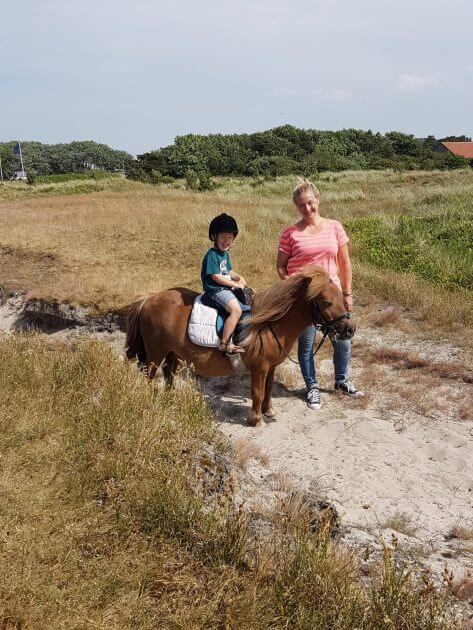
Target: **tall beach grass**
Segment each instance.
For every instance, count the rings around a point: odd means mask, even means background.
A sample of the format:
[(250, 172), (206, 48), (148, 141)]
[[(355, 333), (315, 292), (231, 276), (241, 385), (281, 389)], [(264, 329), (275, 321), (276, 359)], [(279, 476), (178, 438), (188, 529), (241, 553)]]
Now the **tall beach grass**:
[(204, 400), (189, 381), (182, 381), (174, 392), (158, 381), (151, 386), (104, 344), (88, 341), (70, 347), (30, 335), (0, 341), (0, 516), (0, 624), (2, 628), (240, 628), (353, 629), (454, 629), (461, 623), (451, 608), (447, 585), (435, 586), (428, 576), (415, 575), (397, 556), (395, 547), (384, 549), (384, 557), (361, 570), (356, 557), (331, 539), (327, 523), (313, 534), (302, 511), (283, 522), (275, 518), (272, 531), (256, 538), (244, 514), (233, 502), (233, 480), (227, 465), (230, 451), (216, 430)]
[[(104, 187), (85, 194), (64, 194), (89, 182), (67, 182), (52, 184), (54, 194), (31, 194), (25, 184), (16, 189), (13, 199), (0, 187), (0, 257), (3, 269), (0, 283), (9, 290), (28, 290), (32, 296), (89, 305), (95, 311), (106, 311), (119, 308), (140, 294), (178, 285), (200, 289), (200, 262), (208, 246), (207, 230), (210, 219), (223, 211), (236, 216), (241, 231), (231, 254), (234, 265), (256, 289), (278, 280), (274, 268), (279, 236), (283, 228), (298, 218), (290, 199), (294, 178), (282, 177), (272, 181), (244, 179), (223, 179), (216, 190), (204, 193), (187, 191), (183, 182), (154, 186), (114, 178), (91, 181), (90, 185)], [(471, 260), (471, 228), (473, 200), (473, 171), (413, 173), (362, 171), (320, 175), (316, 181), (321, 190), (321, 214), (344, 223), (352, 238), (350, 245), (355, 265), (354, 289), (358, 297), (376, 299), (408, 307), (434, 327), (447, 332), (454, 323), (463, 327), (472, 325)]]

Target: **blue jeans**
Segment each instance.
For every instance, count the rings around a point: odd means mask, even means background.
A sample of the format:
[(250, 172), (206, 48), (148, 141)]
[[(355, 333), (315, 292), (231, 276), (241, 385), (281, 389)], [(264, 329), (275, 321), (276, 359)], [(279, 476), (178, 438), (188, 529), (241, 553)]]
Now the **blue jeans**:
[[(300, 365), (303, 378), (308, 389), (317, 384), (315, 365), (313, 356), (314, 344), (317, 330), (313, 324), (305, 329), (298, 339), (298, 358)], [(333, 354), (335, 381), (343, 382), (348, 380), (349, 364), (350, 358), (351, 344), (351, 340), (331, 339), (334, 351)]]

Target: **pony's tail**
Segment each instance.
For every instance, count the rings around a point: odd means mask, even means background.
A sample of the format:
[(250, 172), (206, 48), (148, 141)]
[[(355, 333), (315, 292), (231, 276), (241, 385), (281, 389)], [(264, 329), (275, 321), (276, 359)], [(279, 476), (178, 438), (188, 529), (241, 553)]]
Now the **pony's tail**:
[(142, 298), (131, 304), (128, 308), (126, 335), (125, 347), (126, 353), (126, 357), (131, 360), (137, 358), (140, 365), (143, 365), (146, 361), (146, 351), (140, 329), (140, 318), (142, 307), (147, 298)]

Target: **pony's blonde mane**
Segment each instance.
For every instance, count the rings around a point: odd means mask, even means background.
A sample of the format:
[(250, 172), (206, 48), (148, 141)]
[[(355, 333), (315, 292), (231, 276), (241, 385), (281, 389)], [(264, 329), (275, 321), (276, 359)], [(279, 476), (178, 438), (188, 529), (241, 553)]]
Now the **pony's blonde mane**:
[(307, 267), (301, 272), (256, 293), (253, 303), (252, 315), (247, 321), (250, 333), (271, 322), (277, 321), (287, 314), (302, 291), (306, 292), (303, 296), (308, 300), (314, 299), (327, 285), (329, 281), (329, 275), (320, 267), (312, 265)]
[(261, 333), (270, 323), (278, 321), (288, 313), (301, 294), (309, 301), (317, 297), (330, 281), (328, 274), (322, 268), (313, 265), (307, 267), (300, 273), (294, 275), (257, 293), (254, 298), (252, 312), (252, 316), (247, 320), (248, 332), (245, 340), (242, 344), (245, 348), (245, 357), (252, 360), (263, 357), (263, 349)]

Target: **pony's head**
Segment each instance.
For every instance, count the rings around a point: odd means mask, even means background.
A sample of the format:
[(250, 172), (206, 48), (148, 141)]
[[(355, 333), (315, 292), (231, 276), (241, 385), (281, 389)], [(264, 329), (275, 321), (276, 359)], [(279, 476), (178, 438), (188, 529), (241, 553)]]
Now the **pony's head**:
[(355, 331), (355, 325), (350, 321), (350, 316), (345, 310), (342, 292), (338, 288), (330, 279), (327, 273), (320, 267), (312, 265), (307, 267), (303, 271), (265, 289), (256, 293), (253, 305), (253, 313), (247, 323), (250, 328), (250, 332), (279, 320), (283, 317), (293, 308), (296, 303), (309, 315), (309, 308), (312, 320), (318, 317), (317, 323), (323, 325), (324, 321), (328, 325), (330, 333), (337, 334), (343, 339), (351, 338)]
[(324, 331), (331, 335), (336, 334), (342, 339), (351, 339), (355, 333), (356, 329), (356, 325), (351, 321), (350, 314), (346, 310), (344, 304), (343, 295), (339, 288), (330, 279), (320, 290), (320, 285), (315, 292), (311, 287), (312, 283), (309, 278), (306, 290), (306, 296), (311, 302), (312, 312), (312, 316), (314, 323), (320, 325)]

